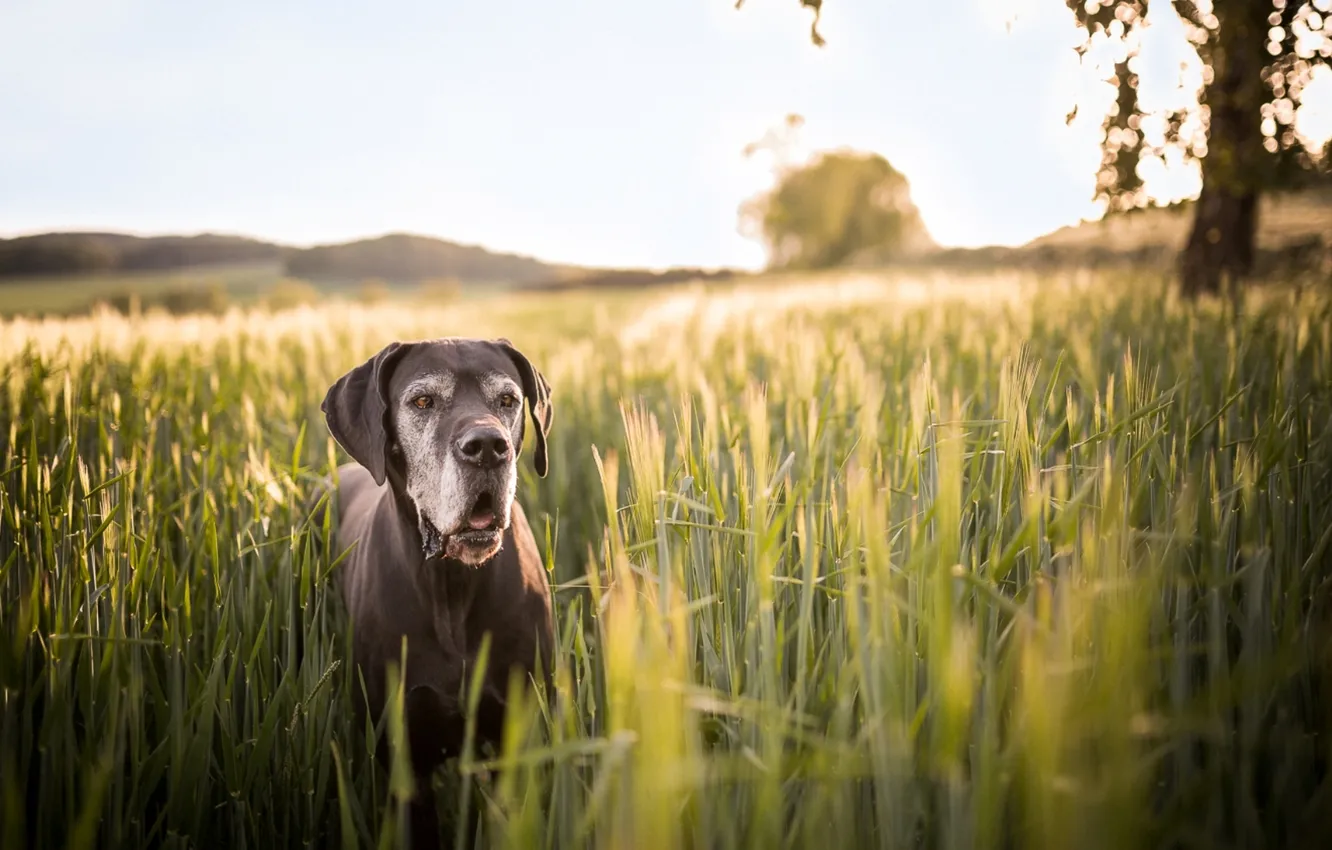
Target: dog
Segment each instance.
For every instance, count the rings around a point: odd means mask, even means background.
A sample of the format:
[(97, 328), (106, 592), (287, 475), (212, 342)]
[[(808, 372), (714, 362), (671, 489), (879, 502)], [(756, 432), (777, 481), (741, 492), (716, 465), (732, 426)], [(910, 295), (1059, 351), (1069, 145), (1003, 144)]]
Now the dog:
[(551, 687), (554, 646), (551, 591), (533, 533), (516, 495), (518, 459), (527, 436), (524, 401), (531, 420), (535, 472), (544, 478), (548, 470), (547, 440), (554, 411), (546, 378), (506, 339), (445, 338), (407, 343), (394, 342), (335, 381), (321, 405), (330, 434), (355, 462), (338, 466), (337, 540), (340, 551), (348, 552), (339, 580), (352, 625), (352, 657), (365, 682), (365, 709), (380, 717), (387, 701), (386, 671), (400, 662), (406, 638), (405, 721), (417, 792), (409, 811), (413, 847), (436, 847), (439, 823), (430, 791), (432, 771), (463, 748), (470, 683), (483, 637), (489, 635), (489, 653), (476, 716), (475, 741), (500, 747), (510, 672)]

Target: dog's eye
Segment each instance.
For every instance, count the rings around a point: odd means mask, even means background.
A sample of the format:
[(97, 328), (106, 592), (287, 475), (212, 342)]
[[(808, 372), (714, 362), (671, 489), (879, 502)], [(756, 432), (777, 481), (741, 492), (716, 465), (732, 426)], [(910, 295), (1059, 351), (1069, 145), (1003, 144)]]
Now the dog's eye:
[(433, 401), (430, 396), (422, 395), (413, 399), (411, 403), (419, 409), (425, 409), (430, 407), (433, 405)]
[(502, 408), (509, 409), (513, 408), (518, 402), (517, 398), (511, 393), (503, 393), (499, 399), (499, 403)]

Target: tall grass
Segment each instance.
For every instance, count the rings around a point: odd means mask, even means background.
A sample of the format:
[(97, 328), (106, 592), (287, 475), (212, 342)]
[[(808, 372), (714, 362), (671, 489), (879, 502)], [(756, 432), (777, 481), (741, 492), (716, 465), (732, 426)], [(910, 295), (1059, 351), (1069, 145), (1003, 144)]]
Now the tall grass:
[[(1179, 304), (1151, 282), (1001, 280), (927, 285), (865, 279), (597, 299), (572, 293), (426, 311), (387, 306), (185, 320), (102, 318), (4, 326), (0, 350), (0, 842), (5, 848), (394, 846), (404, 797), (414, 791), (480, 809), (490, 846), (571, 848), (976, 847), (1304, 847), (1329, 826), (1332, 702), (1332, 298), (1285, 292), (1250, 296), (1241, 307)], [(374, 759), (372, 727), (358, 725), (330, 530), (315, 510), (337, 454), (317, 411), (327, 384), (389, 340), (448, 334), (508, 336), (542, 368), (556, 393), (550, 477), (538, 481), (524, 461), (521, 493), (555, 583), (560, 647), (557, 687), (514, 711), (502, 754), (472, 753), (426, 790)]]

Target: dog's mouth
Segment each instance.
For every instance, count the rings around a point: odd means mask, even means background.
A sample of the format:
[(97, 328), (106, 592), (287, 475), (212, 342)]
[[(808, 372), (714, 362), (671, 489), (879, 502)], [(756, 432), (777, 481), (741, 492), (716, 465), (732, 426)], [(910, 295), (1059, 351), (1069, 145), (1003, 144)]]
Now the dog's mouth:
[(431, 521), (421, 514), (420, 523), (423, 554), (427, 560), (438, 558), (442, 555), (458, 558), (494, 548), (503, 532), (495, 498), (491, 492), (483, 492), (477, 496), (460, 527), (447, 534), (440, 532)]
[(497, 515), (493, 496), (488, 492), (483, 492), (476, 499), (466, 519), (467, 529), (461, 533), (469, 531), (482, 531), (493, 530), (497, 523)]

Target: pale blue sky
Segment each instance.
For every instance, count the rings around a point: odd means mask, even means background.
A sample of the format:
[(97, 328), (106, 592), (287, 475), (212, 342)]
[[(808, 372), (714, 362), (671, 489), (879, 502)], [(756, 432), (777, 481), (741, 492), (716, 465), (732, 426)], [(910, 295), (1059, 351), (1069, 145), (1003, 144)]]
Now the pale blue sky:
[[(736, 207), (768, 180), (765, 164), (742, 159), (741, 148), (793, 110), (806, 116), (805, 140), (812, 148), (848, 145), (880, 151), (909, 176), (929, 229), (944, 244), (1021, 242), (1088, 214), (1097, 154), (1090, 125), (1069, 130), (1062, 121), (1079, 87), (1071, 18), (1060, 0), (964, 0), (932, 15), (906, 0), (828, 0), (822, 51), (808, 43), (809, 15), (792, 0), (751, 0), (738, 12), (732, 0), (449, 0), (348, 2), (230, 0), (208, 4), (160, 0), (2, 0), (0, 15), (0, 234), (84, 228), (155, 232), (233, 231), (301, 244), (407, 230), (563, 261), (604, 265), (758, 265), (762, 249), (737, 233)], [(1025, 12), (1009, 34), (1002, 23), (1009, 7)]]

